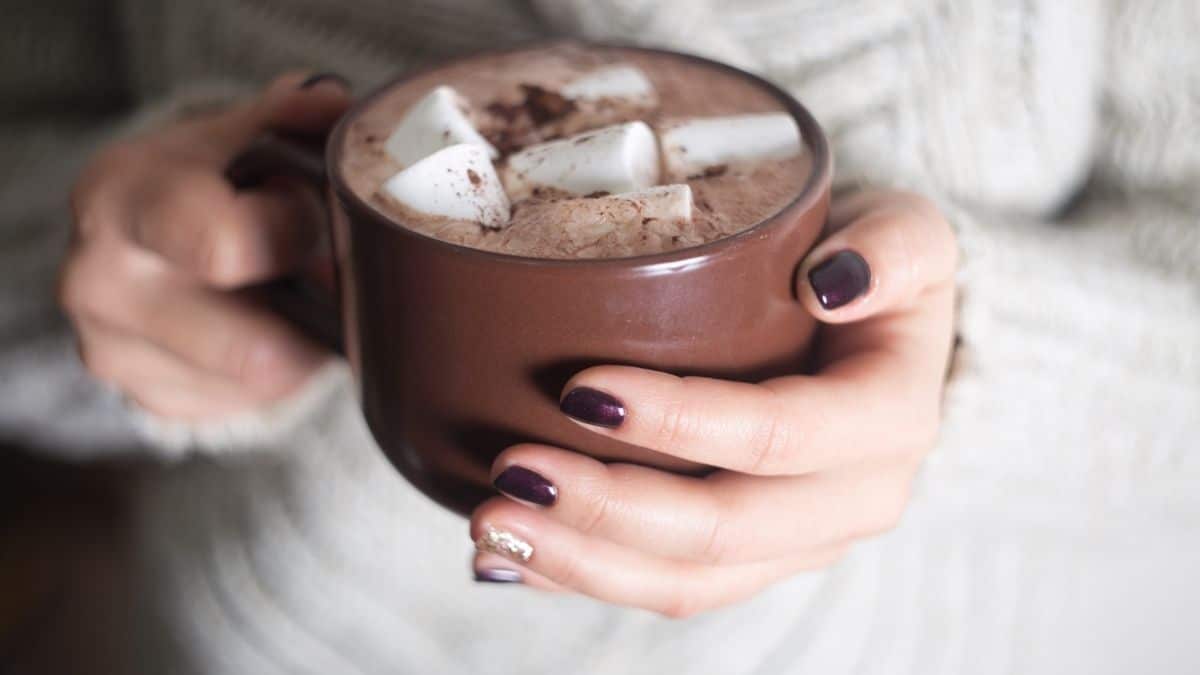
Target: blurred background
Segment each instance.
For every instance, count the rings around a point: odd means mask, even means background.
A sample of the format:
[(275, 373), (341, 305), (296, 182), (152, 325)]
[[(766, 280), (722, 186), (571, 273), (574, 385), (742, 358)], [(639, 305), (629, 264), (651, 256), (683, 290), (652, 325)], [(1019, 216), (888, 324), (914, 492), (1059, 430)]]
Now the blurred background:
[(127, 515), (122, 505), (133, 467), (113, 464), (83, 466), (44, 459), (20, 445), (0, 444), (0, 667), (0, 673), (66, 673), (111, 672), (102, 668), (115, 668), (121, 659), (112, 649), (123, 641), (115, 631), (126, 631), (129, 607), (131, 565), (125, 554)]
[[(968, 578), (980, 588), (1007, 582), (1023, 594), (994, 605), (971, 605), (966, 577), (906, 577), (917, 611), (941, 628), (978, 610), (992, 618), (970, 646), (1003, 649), (1011, 634), (1030, 642), (1059, 631), (1075, 640), (1067, 657), (1038, 652), (1038, 663), (1108, 663), (1106, 672), (1200, 673), (1193, 616), (1200, 601), (1200, 452), (1200, 216), (1200, 3), (1120, 1), (890, 0), (843, 2), (828, 0), (507, 0), (210, 0), (6, 0), (0, 18), (0, 674), (135, 672), (139, 639), (154, 640), (144, 609), (134, 538), (140, 486), (159, 482), (190, 460), (148, 453), (119, 396), (89, 378), (79, 363), (68, 324), (54, 303), (55, 276), (69, 237), (68, 191), (85, 160), (107, 140), (190, 110), (223, 104), (290, 68), (346, 74), (360, 93), (399, 71), (469, 51), (550, 36), (579, 35), (693, 50), (763, 72), (812, 106), (837, 148), (839, 173), (847, 183), (898, 183), (944, 197), (964, 242), (963, 349), (957, 382), (949, 391), (943, 446), (932, 459), (904, 530), (878, 551), (885, 562), (917, 549), (981, 573)], [(1035, 656), (1009, 646), (1010, 661), (972, 672), (1020, 672)], [(936, 643), (920, 653), (936, 662)]]

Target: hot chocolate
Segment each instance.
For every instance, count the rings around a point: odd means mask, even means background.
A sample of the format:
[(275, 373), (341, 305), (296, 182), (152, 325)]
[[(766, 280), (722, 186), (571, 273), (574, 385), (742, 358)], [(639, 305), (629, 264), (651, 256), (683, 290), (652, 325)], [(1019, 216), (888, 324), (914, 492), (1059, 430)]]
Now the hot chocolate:
[(456, 244), (519, 256), (543, 258), (614, 258), (656, 253), (698, 245), (738, 233), (778, 213), (800, 193), (812, 170), (811, 153), (780, 99), (753, 81), (701, 62), (666, 54), (563, 43), (467, 59), (420, 74), (381, 94), (345, 131), (341, 166), (349, 188), (401, 226)]

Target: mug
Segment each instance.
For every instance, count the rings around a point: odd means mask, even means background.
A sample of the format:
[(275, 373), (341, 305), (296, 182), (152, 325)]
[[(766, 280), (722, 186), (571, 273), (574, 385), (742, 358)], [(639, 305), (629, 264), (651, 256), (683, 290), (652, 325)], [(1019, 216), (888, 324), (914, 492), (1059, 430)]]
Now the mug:
[[(572, 375), (594, 364), (626, 364), (674, 373), (751, 381), (802, 371), (816, 323), (793, 295), (797, 265), (823, 230), (829, 205), (833, 160), (820, 126), (800, 103), (771, 83), (722, 63), (665, 50), (623, 47), (729, 70), (752, 81), (778, 99), (795, 119), (812, 158), (812, 172), (794, 200), (773, 216), (737, 234), (699, 246), (650, 255), (603, 259), (535, 259), (466, 248), (411, 231), (352, 192), (341, 173), (341, 155), (348, 126), (377, 98), (415, 75), (394, 79), (355, 104), (330, 132), (322, 159), (278, 139), (264, 140), (235, 163), (234, 174), (292, 173), (322, 180), (327, 197), (340, 301), (341, 342), (355, 374), (365, 421), (388, 460), (417, 488), (446, 507), (465, 514), (494, 493), (489, 482), (490, 465), (499, 452), (516, 442), (538, 442), (582, 452), (604, 460), (634, 462), (680, 472), (702, 472), (706, 468), (593, 433), (570, 421), (558, 408), (562, 388)], [(291, 311), (317, 330), (311, 311)]]

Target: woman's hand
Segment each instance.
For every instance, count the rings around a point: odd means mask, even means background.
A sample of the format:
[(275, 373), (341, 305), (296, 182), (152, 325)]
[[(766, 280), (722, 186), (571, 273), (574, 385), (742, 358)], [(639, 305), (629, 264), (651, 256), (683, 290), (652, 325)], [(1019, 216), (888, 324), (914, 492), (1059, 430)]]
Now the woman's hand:
[(223, 175), (229, 162), (257, 136), (269, 130), (311, 133), (324, 132), (349, 104), (348, 90), (335, 77), (292, 74), (277, 79), (255, 100), (220, 113), (192, 119), (143, 136), (114, 143), (101, 151), (84, 171), (72, 194), (74, 225), (71, 250), (60, 275), (60, 300), (78, 330), (81, 357), (92, 373), (118, 387), (144, 407), (161, 415), (190, 419), (211, 418), (247, 409), (289, 394), (324, 360), (325, 354), (278, 317), (239, 293), (238, 288), (290, 273), (311, 260), (321, 233), (322, 212), (318, 196), (308, 187), (289, 180), (273, 180), (257, 190), (236, 191)]
[(905, 193), (862, 193), (837, 204), (831, 218), (836, 230), (809, 254), (798, 275), (798, 294), (807, 309), (823, 323), (817, 346), (818, 372), (749, 384), (670, 375), (630, 367), (602, 366), (580, 372), (565, 388), (562, 411), (594, 432), (720, 469), (701, 479), (629, 464), (606, 464), (575, 452), (538, 445), (517, 445), (500, 454), (493, 466), (494, 483), (506, 496), (484, 502), (471, 517), (471, 533), (480, 547), (474, 564), (479, 580), (522, 581), (538, 588), (579, 592), (601, 600), (683, 617), (738, 601), (798, 572), (826, 567), (839, 559), (855, 541), (894, 528), (904, 510), (914, 475), (938, 433), (941, 395), (951, 347), (956, 243), (950, 227), (930, 202)]

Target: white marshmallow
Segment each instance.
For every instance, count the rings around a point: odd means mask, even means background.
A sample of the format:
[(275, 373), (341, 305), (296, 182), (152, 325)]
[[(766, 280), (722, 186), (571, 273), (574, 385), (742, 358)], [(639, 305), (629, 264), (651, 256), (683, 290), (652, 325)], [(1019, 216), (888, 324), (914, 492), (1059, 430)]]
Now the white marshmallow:
[(534, 246), (549, 246), (570, 257), (595, 257), (601, 255), (627, 255), (668, 250), (682, 243), (686, 245), (700, 243), (688, 235), (692, 217), (692, 191), (687, 184), (654, 187), (645, 190), (595, 198), (579, 198), (537, 202), (526, 206), (521, 223), (504, 232), (506, 246), (516, 250), (528, 250)]
[(590, 230), (600, 227), (606, 230), (635, 227), (639, 229), (656, 221), (674, 225), (690, 223), (692, 219), (692, 192), (690, 186), (682, 184), (653, 187), (643, 190), (601, 197), (557, 200), (546, 203), (540, 207), (543, 217), (552, 214), (565, 230)]
[(592, 200), (610, 204), (627, 203), (638, 207), (642, 223), (648, 220), (656, 220), (677, 223), (690, 223), (692, 219), (693, 197), (691, 187), (686, 184), (673, 184), (652, 187), (645, 190), (612, 195)]
[(607, 98), (627, 100), (641, 105), (652, 106), (656, 103), (657, 95), (652, 83), (640, 69), (627, 65), (615, 65), (599, 68), (589, 72), (569, 82), (562, 88), (561, 93), (568, 98), (579, 100), (597, 100)]
[(793, 117), (786, 113), (770, 113), (681, 120), (663, 125), (660, 130), (664, 167), (671, 178), (680, 179), (704, 173), (706, 169), (726, 164), (760, 160), (785, 159), (798, 155), (801, 151), (801, 140), (799, 130)]
[(510, 156), (502, 172), (502, 178), (511, 198), (516, 200), (529, 196), (536, 187), (554, 188), (574, 195), (584, 195), (596, 192), (622, 193), (648, 188), (658, 182), (659, 162), (657, 139), (645, 122), (637, 121), (585, 132), (568, 138), (530, 146)]
[(510, 216), (510, 204), (486, 150), (475, 144), (459, 144), (437, 151), (396, 174), (384, 183), (382, 190), (403, 205), (417, 212), (479, 223), (486, 227), (499, 229), (507, 226)]
[(459, 144), (473, 144), (484, 148), (492, 159), (498, 157), (498, 152), (475, 128), (465, 113), (467, 102), (455, 90), (447, 86), (438, 86), (411, 107), (385, 143), (385, 151), (403, 167), (407, 167), (443, 148)]

